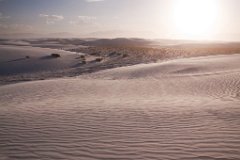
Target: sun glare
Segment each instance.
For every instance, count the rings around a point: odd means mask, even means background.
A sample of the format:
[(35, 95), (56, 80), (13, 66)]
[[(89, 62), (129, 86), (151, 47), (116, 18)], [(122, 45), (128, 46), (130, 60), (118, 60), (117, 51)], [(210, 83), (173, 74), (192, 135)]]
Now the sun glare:
[(174, 9), (174, 14), (175, 26), (178, 34), (182, 35), (184, 38), (201, 39), (210, 39), (213, 33), (215, 23), (216, 23), (218, 9), (216, 0), (176, 0), (175, 6)]

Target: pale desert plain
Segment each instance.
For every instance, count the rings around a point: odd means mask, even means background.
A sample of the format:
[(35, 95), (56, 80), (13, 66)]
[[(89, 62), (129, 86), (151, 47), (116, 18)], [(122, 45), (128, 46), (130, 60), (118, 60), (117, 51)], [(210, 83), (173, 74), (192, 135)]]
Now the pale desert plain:
[[(240, 53), (240, 44), (179, 44), (175, 42), (170, 45), (158, 45), (140, 40), (129, 40), (137, 43), (126, 46), (122, 44), (114, 47), (116, 40), (90, 40), (84, 41), (70, 40), (69, 44), (58, 45), (59, 40), (51, 40), (28, 40), (22, 41), (2, 40), (0, 48), (0, 80), (0, 160), (34, 160), (40, 159), (44, 160), (57, 159), (76, 160), (80, 159), (89, 160), (126, 159), (193, 160), (240, 160)], [(61, 57), (52, 57), (51, 53), (57, 53)], [(127, 38), (120, 41), (129, 41)], [(95, 43), (101, 41), (108, 43)], [(46, 45), (36, 45), (41, 43)]]

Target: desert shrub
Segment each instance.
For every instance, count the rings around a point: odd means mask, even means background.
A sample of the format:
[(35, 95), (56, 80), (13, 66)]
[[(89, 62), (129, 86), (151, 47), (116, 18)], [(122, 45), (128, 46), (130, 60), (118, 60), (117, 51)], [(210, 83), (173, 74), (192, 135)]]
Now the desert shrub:
[(125, 54), (122, 54), (123, 59), (124, 58), (128, 57), (128, 54), (124, 53)]
[(109, 57), (118, 56), (122, 55), (120, 54), (122, 53), (112, 52), (108, 54)]
[(53, 54), (52, 52), (51, 57), (56, 58), (62, 57), (59, 55), (61, 54), (54, 53)]
[(86, 60), (82, 60), (81, 62), (82, 64), (86, 64)]
[(100, 62), (104, 59), (102, 58), (96, 58), (95, 60), (96, 62)]

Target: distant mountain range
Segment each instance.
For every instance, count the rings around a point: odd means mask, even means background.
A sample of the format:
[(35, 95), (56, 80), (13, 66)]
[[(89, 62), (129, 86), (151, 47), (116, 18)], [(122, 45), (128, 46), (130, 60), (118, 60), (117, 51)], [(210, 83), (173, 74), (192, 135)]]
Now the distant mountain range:
[[(135, 44), (139, 46), (139, 45), (149, 43), (147, 39), (151, 39), (151, 43), (153, 46), (155, 42), (158, 46), (160, 44), (159, 43), (163, 45), (173, 45), (185, 43), (208, 43), (212, 41), (204, 41), (188, 40), (178, 39), (180, 40), (174, 39), (156, 39), (150, 37), (154, 37), (154, 33), (150, 32), (137, 32), (125, 31), (117, 30), (113, 30), (111, 31), (104, 31), (94, 32), (86, 34), (75, 34), (67, 32), (62, 32), (45, 34), (29, 33), (18, 33), (0, 34), (0, 39), (28, 39), (49, 38), (55, 38), (70, 39), (72, 38), (88, 40), (97, 40), (90, 42), (97, 46), (98, 45), (121, 45), (129, 45), (134, 46)], [(231, 34), (229, 38), (232, 37), (232, 41), (240, 41), (240, 35), (235, 34)], [(227, 38), (226, 40), (214, 41), (217, 42), (226, 42), (230, 41)], [(219, 36), (223, 37), (225, 35), (219, 35)], [(136, 37), (144, 37), (141, 39)], [(138, 35), (142, 35), (143, 36), (138, 36)], [(221, 39), (220, 37), (218, 38)]]
[(18, 33), (4, 34), (0, 34), (0, 38), (2, 39), (6, 38), (4, 39), (15, 39), (30, 38), (69, 38), (76, 37), (72, 34), (67, 32), (62, 32), (58, 33), (45, 34), (29, 33)]
[(147, 38), (154, 37), (155, 35), (155, 34), (151, 32), (137, 31), (132, 31), (116, 30), (112, 30), (110, 31), (101, 31), (93, 32), (85, 34), (75, 34), (67, 32), (61, 32), (45, 34), (33, 33), (14, 33), (4, 34), (0, 34), (0, 38), (9, 38), (13, 39), (26, 38), (116, 38), (120, 37), (125, 38), (133, 38), (140, 37)]

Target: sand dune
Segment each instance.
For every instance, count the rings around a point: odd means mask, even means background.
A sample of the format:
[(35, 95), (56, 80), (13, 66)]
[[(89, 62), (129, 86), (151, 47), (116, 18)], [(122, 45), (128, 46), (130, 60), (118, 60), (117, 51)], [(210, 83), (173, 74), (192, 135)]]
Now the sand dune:
[(181, 59), (171, 60), (165, 62), (148, 64), (141, 64), (133, 66), (116, 68), (116, 69), (105, 70), (94, 74), (91, 74), (90, 77), (95, 77), (113, 79), (122, 79), (155, 78), (164, 78), (180, 76), (195, 76), (214, 75), (229, 72), (239, 71), (239, 54), (228, 56), (229, 55), (208, 56), (198, 57)]
[[(81, 66), (80, 55), (84, 55), (82, 53), (78, 53), (60, 50), (58, 49), (52, 49), (26, 46), (4, 45), (0, 45), (0, 85), (22, 81), (26, 81), (37, 80), (68, 76), (73, 75), (73, 71), (76, 66)], [(58, 58), (51, 56), (52, 54), (57, 54), (61, 56)]]
[[(68, 69), (72, 66), (78, 63), (76, 57), (79, 56), (71, 52), (64, 51), (52, 49), (47, 49), (34, 47), (26, 46), (12, 46), (2, 45), (1, 48), (0, 72), (0, 76), (7, 75), (12, 75), (28, 73), (42, 72), (46, 72), (50, 70), (53, 70)], [(63, 58), (52, 58), (51, 55), (53, 53), (58, 53)], [(26, 58), (27, 55), (30, 58)]]
[(0, 91), (0, 159), (69, 159), (148, 159), (171, 160), (235, 160), (240, 159), (240, 83), (240, 55), (222, 55), (175, 60), (150, 64), (144, 64), (128, 67), (117, 68), (74, 78), (30, 82), (1, 86)]

